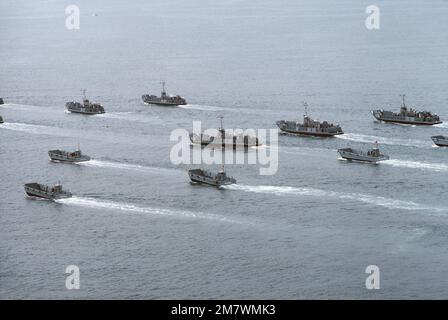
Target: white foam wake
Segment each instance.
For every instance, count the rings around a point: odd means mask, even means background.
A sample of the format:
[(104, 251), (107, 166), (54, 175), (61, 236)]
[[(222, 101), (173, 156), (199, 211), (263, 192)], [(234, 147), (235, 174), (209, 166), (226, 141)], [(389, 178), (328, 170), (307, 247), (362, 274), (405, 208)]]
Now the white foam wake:
[(439, 163), (431, 163), (412, 161), (400, 160), (394, 159), (383, 161), (383, 163), (386, 164), (396, 167), (402, 167), (416, 169), (428, 170), (437, 171), (444, 171), (444, 172), (448, 171), (448, 166), (447, 164)]
[(322, 198), (338, 198), (344, 200), (348, 199), (365, 203), (372, 205), (385, 207), (391, 209), (415, 210), (419, 210), (439, 212), (448, 212), (448, 208), (437, 207), (421, 204), (409, 201), (405, 201), (378, 196), (355, 193), (346, 193), (303, 187), (279, 186), (251, 186), (235, 184), (235, 185), (224, 186), (225, 189), (249, 192), (271, 194), (280, 196), (289, 195), (295, 195), (312, 196)]
[(213, 214), (198, 213), (184, 210), (177, 210), (147, 207), (140, 207), (132, 204), (107, 201), (90, 198), (78, 197), (75, 196), (71, 198), (55, 200), (56, 202), (67, 205), (73, 205), (98, 209), (122, 211), (130, 212), (140, 214), (144, 214), (166, 216), (179, 217), (203, 219), (239, 224), (244, 223), (227, 217)]
[[(195, 110), (210, 111), (221, 111), (224, 109), (219, 107), (214, 106), (202, 105), (190, 104), (186, 104), (188, 105), (179, 105), (180, 108), (187, 109)], [(230, 109), (229, 109), (230, 111), (232, 110)]]
[(262, 145), (257, 147), (250, 147), (252, 148), (261, 149), (265, 149), (271, 152), (275, 152), (277, 153), (279, 152), (291, 154), (298, 154), (309, 155), (311, 151), (312, 152), (315, 152), (326, 153), (330, 151), (337, 151), (337, 149), (323, 148), (310, 147), (288, 146), (283, 146), (275, 147), (270, 145), (266, 145)]
[(108, 168), (126, 170), (130, 170), (142, 172), (157, 173), (163, 172), (166, 173), (173, 173), (177, 171), (174, 169), (172, 169), (157, 167), (142, 166), (142, 165), (124, 163), (116, 162), (109, 161), (97, 160), (92, 159), (92, 160), (84, 162), (80, 162), (79, 165), (87, 166), (89, 167)]
[(388, 138), (377, 136), (366, 135), (349, 133), (345, 133), (345, 134), (334, 136), (340, 139), (348, 140), (356, 142), (369, 143), (373, 143), (377, 140), (380, 144), (393, 145), (397, 145), (413, 147), (427, 147), (431, 146), (430, 140), (427, 142), (422, 140), (408, 139)]
[(448, 122), (442, 122), (444, 123), (434, 125), (434, 127), (443, 128), (448, 128)]
[(142, 115), (140, 116), (134, 112), (106, 112), (106, 113), (98, 115), (97, 116), (101, 118), (130, 121), (135, 122), (153, 123), (156, 121), (153, 119), (151, 119)]
[(0, 105), (0, 107), (15, 110), (20, 110), (24, 111), (35, 110), (40, 110), (37, 108), (39, 108), (38, 106), (28, 105), (18, 104), (10, 103), (6, 103), (2, 105)]
[(24, 123), (16, 123), (4, 122), (0, 127), (0, 128), (4, 128), (10, 130), (29, 133), (34, 134), (48, 135), (52, 135), (64, 137), (70, 137), (73, 135), (69, 132), (67, 132), (61, 128), (41, 125), (28, 124)]

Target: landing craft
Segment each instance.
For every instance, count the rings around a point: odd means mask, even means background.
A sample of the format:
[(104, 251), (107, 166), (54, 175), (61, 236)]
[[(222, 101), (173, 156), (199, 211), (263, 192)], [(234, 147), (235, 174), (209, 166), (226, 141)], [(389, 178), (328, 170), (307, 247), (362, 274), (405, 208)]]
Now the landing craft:
[[(207, 184), (211, 186), (218, 187), (224, 186), (236, 183), (236, 179), (232, 177), (228, 177), (224, 168), (224, 152), (222, 152), (222, 158), (223, 156), (222, 163), (223, 163), (220, 170), (216, 173), (211, 172), (203, 169), (194, 169), (188, 170), (188, 175), (190, 178), (191, 182)], [(221, 149), (224, 150), (224, 145), (221, 145)], [(222, 125), (222, 116), (221, 118), (221, 127)]]
[(436, 135), (438, 136), (432, 136), (431, 138), (435, 145), (436, 145), (440, 147), (448, 147), (448, 137), (446, 136), (440, 135)]
[(161, 96), (159, 97), (155, 95), (150, 95), (148, 94), (142, 95), (142, 99), (144, 103), (149, 104), (161, 105), (166, 106), (172, 106), (185, 105), (187, 104), (186, 100), (182, 97), (178, 95), (175, 96), (171, 96), (166, 93), (165, 87), (165, 83), (166, 82), (162, 81), (162, 87)]
[(305, 111), (303, 123), (295, 122), (297, 121), (280, 120), (275, 123), (281, 131), (292, 134), (323, 137), (330, 137), (344, 133), (339, 125), (335, 125), (326, 121), (321, 122), (313, 120), (312, 118), (308, 116), (307, 109), (307, 105), (305, 102)]
[(67, 102), (66, 105), (67, 110), (73, 113), (77, 113), (89, 115), (99, 114), (103, 114), (105, 113), (105, 109), (104, 108), (101, 104), (95, 103), (91, 103), (86, 97), (86, 91), (84, 88), (83, 93), (83, 103), (76, 102), (72, 101), (73, 102)]
[(207, 184), (213, 186), (218, 187), (226, 185), (234, 184), (238, 181), (232, 177), (227, 176), (223, 165), (221, 169), (218, 173), (215, 173), (201, 169), (192, 169), (188, 171), (189, 176), (192, 182), (197, 183)]
[(372, 113), (374, 117), (378, 120), (386, 122), (399, 123), (403, 124), (424, 125), (433, 125), (442, 123), (439, 116), (428, 111), (418, 111), (412, 108), (408, 108), (405, 103), (405, 95), (401, 95), (402, 99), (402, 104), (399, 112), (397, 113), (391, 111), (379, 110), (373, 110)]
[(377, 163), (381, 161), (388, 160), (389, 156), (381, 153), (378, 146), (378, 142), (375, 142), (373, 148), (366, 151), (358, 150), (350, 148), (345, 148), (337, 149), (342, 158), (348, 160), (352, 160), (373, 163)]
[(262, 144), (257, 137), (254, 137), (250, 135), (238, 134), (233, 134), (226, 131), (223, 126), (223, 116), (219, 116), (221, 121), (217, 136), (211, 136), (206, 134), (202, 134), (190, 133), (189, 136), (192, 145), (210, 146), (217, 147), (234, 147), (232, 148), (242, 147), (246, 148), (256, 146), (261, 146)]
[(62, 185), (57, 184), (52, 187), (41, 184), (34, 182), (30, 183), (25, 183), (24, 187), (26, 194), (31, 197), (41, 198), (50, 200), (54, 200), (68, 198), (72, 197), (71, 193), (62, 189)]
[(78, 147), (75, 151), (71, 152), (60, 150), (52, 150), (48, 151), (48, 153), (50, 160), (54, 161), (72, 163), (82, 162), (91, 160), (90, 156), (84, 155), (84, 154), (83, 155), (78, 145)]

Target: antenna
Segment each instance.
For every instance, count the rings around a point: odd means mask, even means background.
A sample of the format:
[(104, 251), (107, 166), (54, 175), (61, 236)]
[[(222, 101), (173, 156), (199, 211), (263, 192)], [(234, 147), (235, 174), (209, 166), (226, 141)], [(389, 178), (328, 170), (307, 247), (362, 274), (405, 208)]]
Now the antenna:
[(400, 95), (402, 99), (402, 106), (405, 107), (406, 106), (405, 103), (405, 96), (407, 95), (403, 94), (400, 94)]
[(224, 174), (225, 168), (224, 170), (225, 154), (225, 131), (223, 127), (223, 115), (219, 115), (216, 117), (220, 119), (220, 126), (219, 130), (221, 133), (221, 152), (222, 154), (221, 159), (222, 161), (221, 168), (220, 172), (223, 172)]
[(307, 109), (308, 105), (306, 101), (305, 102), (304, 100), (303, 105), (305, 108), (305, 115), (303, 116), (308, 117)]
[(224, 116), (220, 115), (216, 117), (220, 119), (220, 130), (224, 129), (223, 128), (223, 117)]

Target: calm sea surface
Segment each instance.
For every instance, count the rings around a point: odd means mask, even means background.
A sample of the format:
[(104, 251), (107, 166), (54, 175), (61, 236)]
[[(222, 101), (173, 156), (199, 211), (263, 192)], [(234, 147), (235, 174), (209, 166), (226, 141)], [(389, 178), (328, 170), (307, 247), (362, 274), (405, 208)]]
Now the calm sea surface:
[[(406, 93), (409, 104), (438, 113), (448, 124), (448, 1), (377, 1), (381, 11), (380, 30), (370, 31), (364, 26), (368, 1), (293, 0), (279, 1), (76, 1), (81, 13), (80, 30), (73, 31), (65, 29), (65, 7), (74, 1), (0, 1), (0, 95), (7, 104), (0, 106), (0, 114), (6, 122), (0, 126), (0, 299), (21, 298), (266, 298), (300, 299), (305, 298), (446, 298), (448, 293), (448, 201), (447, 192), (448, 150), (433, 147), (430, 135), (448, 134), (448, 125), (421, 127), (377, 123), (370, 113), (373, 108), (399, 109), (401, 93)], [(315, 118), (339, 123), (347, 134), (331, 139), (279, 136), (278, 150), (279, 168), (275, 175), (260, 176), (258, 165), (227, 165), (227, 171), (239, 180), (237, 185), (223, 190), (190, 184), (187, 174), (189, 165), (175, 165), (170, 161), (171, 131), (180, 127), (191, 131), (194, 120), (201, 120), (204, 128), (217, 127), (219, 114), (228, 128), (274, 128), (276, 119), (302, 120), (304, 100), (309, 104), (308, 113)], [(339, 147), (369, 148), (376, 139), (391, 160), (374, 166), (337, 160)], [(25, 196), (22, 184), (33, 181), (49, 184), (60, 182), (75, 195), (72, 199), (54, 202), (32, 200)], [(180, 109), (143, 105), (140, 98), (143, 93), (160, 93), (160, 80), (166, 80), (168, 93), (184, 95), (190, 104)], [(108, 113), (91, 117), (65, 113), (65, 101), (80, 100), (83, 87), (92, 101), (103, 103)], [(75, 166), (49, 162), (47, 152), (51, 149), (74, 149), (78, 145), (95, 160)], [(80, 267), (81, 290), (65, 289), (65, 267), (73, 264)], [(366, 266), (377, 265), (381, 273), (381, 290), (365, 289)]]

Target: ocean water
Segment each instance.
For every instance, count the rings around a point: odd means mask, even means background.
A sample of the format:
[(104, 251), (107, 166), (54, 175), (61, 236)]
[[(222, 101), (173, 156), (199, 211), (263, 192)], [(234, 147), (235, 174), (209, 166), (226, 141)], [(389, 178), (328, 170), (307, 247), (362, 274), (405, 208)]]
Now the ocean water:
[[(381, 13), (380, 30), (368, 30), (364, 25), (368, 1), (343, 0), (225, 1), (76, 1), (81, 13), (80, 30), (65, 29), (65, 9), (72, 1), (0, 1), (0, 95), (7, 104), (0, 106), (0, 114), (6, 122), (0, 126), (0, 299), (25, 298), (120, 298), (129, 299), (206, 298), (265, 299), (346, 299), (446, 298), (448, 291), (448, 202), (446, 185), (448, 174), (448, 150), (434, 147), (429, 136), (448, 133), (448, 126), (420, 127), (377, 123), (369, 112), (374, 108), (399, 109), (399, 94), (406, 93), (408, 103), (437, 113), (448, 121), (448, 34), (448, 2), (440, 0), (418, 1), (376, 1)], [(331, 139), (279, 136), (278, 150), (279, 168), (275, 175), (260, 176), (258, 165), (227, 165), (228, 172), (239, 180), (237, 185), (219, 189), (189, 184), (188, 165), (175, 165), (170, 161), (171, 131), (180, 128), (191, 130), (193, 120), (202, 121), (204, 127), (217, 127), (219, 114), (228, 128), (274, 128), (276, 119), (300, 119), (304, 113), (302, 102), (308, 102), (308, 112), (315, 118), (339, 123), (347, 134)], [(338, 160), (337, 148), (348, 146), (367, 148), (375, 140), (392, 159), (376, 166)], [(22, 184), (32, 181), (50, 184), (60, 181), (75, 197), (55, 202), (27, 199)], [(142, 105), (141, 94), (159, 91), (161, 79), (167, 80), (167, 91), (185, 96), (190, 104), (180, 109)], [(108, 113), (90, 117), (65, 113), (65, 102), (81, 98), (81, 89), (86, 87), (89, 98), (104, 105)], [(72, 149), (78, 144), (94, 160), (76, 166), (49, 162), (46, 151), (57, 148)], [(65, 267), (76, 264), (80, 269), (80, 290), (65, 289)], [(381, 289), (366, 290), (366, 266), (377, 265), (380, 269)]]

